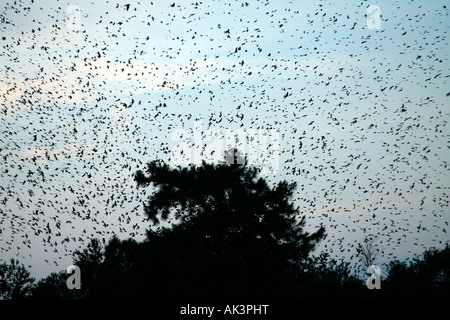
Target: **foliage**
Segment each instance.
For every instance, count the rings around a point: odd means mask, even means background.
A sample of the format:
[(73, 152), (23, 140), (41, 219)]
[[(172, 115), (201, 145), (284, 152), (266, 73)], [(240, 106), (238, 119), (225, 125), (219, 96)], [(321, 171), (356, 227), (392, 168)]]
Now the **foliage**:
[(405, 298), (410, 297), (431, 297), (442, 296), (450, 297), (450, 245), (447, 243), (445, 247), (440, 250), (432, 248), (425, 251), (421, 258), (416, 258), (408, 264), (397, 260), (390, 263), (388, 275), (385, 286), (387, 290), (397, 295)]
[(157, 189), (144, 207), (147, 217), (156, 225), (166, 221), (172, 216), (176, 223), (170, 227), (164, 227), (156, 231), (148, 231), (148, 244), (157, 243), (164, 245), (164, 249), (158, 253), (165, 257), (173, 268), (173, 276), (184, 275), (172, 285), (183, 283), (183, 291), (178, 290), (179, 296), (206, 295), (215, 297), (232, 296), (255, 297), (261, 295), (279, 297), (288, 295), (299, 265), (305, 262), (309, 254), (324, 235), (324, 229), (320, 228), (315, 232), (310, 234), (303, 231), (305, 220), (294, 207), (290, 200), (295, 189), (295, 183), (280, 182), (273, 188), (269, 187), (266, 181), (258, 176), (258, 169), (244, 165), (206, 164), (184, 168), (172, 169), (165, 164), (155, 161), (148, 164), (146, 175), (139, 171), (136, 175), (136, 180), (141, 187), (152, 183)]
[(16, 300), (25, 299), (29, 298), (33, 288), (34, 278), (31, 277), (29, 272), (26, 269), (24, 265), (19, 263), (19, 261), (15, 259), (11, 259), (9, 264), (4, 263), (0, 265), (0, 300)]
[[(93, 238), (85, 249), (75, 251), (72, 262), (81, 269), (81, 290), (69, 290), (66, 285), (68, 276), (65, 270), (51, 275), (35, 284), (25, 267), (12, 259), (10, 264), (0, 264), (0, 298), (5, 299), (77, 299), (161, 299), (280, 298), (284, 299), (323, 298), (389, 298), (448, 297), (450, 290), (450, 245), (441, 250), (432, 249), (425, 251), (421, 259), (415, 259), (409, 264), (395, 260), (390, 264), (387, 278), (383, 279), (382, 290), (368, 290), (363, 280), (352, 275), (348, 262), (334, 260), (325, 252), (312, 256), (315, 246), (326, 235), (323, 227), (312, 233), (304, 232), (305, 220), (291, 202), (295, 184), (282, 181), (272, 188), (259, 176), (257, 169), (246, 165), (207, 164), (173, 169), (160, 161), (149, 162), (145, 173), (138, 171), (135, 176), (138, 186), (143, 187), (153, 184), (156, 190), (144, 205), (144, 211), (151, 223), (145, 241), (139, 243), (132, 239), (121, 240), (114, 235), (105, 246)], [(358, 247), (358, 255), (365, 265), (374, 263), (378, 248), (370, 238)]]
[(321, 252), (320, 254), (309, 258), (303, 269), (299, 269), (300, 273), (299, 279), (296, 285), (295, 298), (350, 298), (367, 290), (363, 285), (362, 281), (354, 275), (352, 275), (349, 262), (339, 261), (330, 258), (329, 253)]
[(367, 268), (374, 264), (377, 256), (379, 252), (379, 249), (377, 244), (375, 238), (369, 237), (365, 238), (363, 242), (358, 244), (357, 249), (356, 247), (357, 252), (357, 256), (360, 260), (365, 272)]
[(79, 299), (83, 298), (83, 291), (79, 290), (69, 290), (66, 283), (68, 278), (67, 270), (64, 270), (57, 273), (56, 272), (52, 273), (48, 276), (38, 281), (34, 288), (32, 295), (32, 299), (37, 300), (70, 300)]

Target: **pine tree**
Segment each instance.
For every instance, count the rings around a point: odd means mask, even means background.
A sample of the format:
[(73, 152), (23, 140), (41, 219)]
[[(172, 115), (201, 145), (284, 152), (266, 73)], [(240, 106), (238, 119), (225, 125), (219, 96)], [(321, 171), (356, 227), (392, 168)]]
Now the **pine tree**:
[(138, 171), (134, 177), (139, 186), (153, 185), (156, 189), (144, 207), (145, 214), (155, 227), (165, 222), (166, 226), (154, 230), (148, 229), (148, 247), (162, 245), (165, 249), (159, 251), (158, 258), (165, 262), (166, 281), (164, 287), (170, 292), (177, 292), (177, 297), (194, 296), (205, 297), (274, 297), (289, 296), (291, 288), (302, 263), (306, 262), (309, 254), (324, 236), (324, 228), (320, 227), (316, 232), (310, 234), (304, 231), (305, 219), (294, 206), (291, 200), (296, 186), (295, 183), (280, 182), (272, 189), (265, 180), (258, 176), (259, 170), (246, 165), (212, 164), (193, 165), (183, 168), (172, 168), (158, 160), (148, 163), (146, 172)]

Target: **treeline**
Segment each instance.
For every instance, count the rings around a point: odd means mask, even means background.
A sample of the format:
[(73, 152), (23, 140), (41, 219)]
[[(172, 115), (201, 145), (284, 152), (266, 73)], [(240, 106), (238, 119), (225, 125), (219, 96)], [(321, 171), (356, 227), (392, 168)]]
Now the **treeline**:
[[(389, 265), (387, 278), (381, 280), (381, 289), (368, 290), (365, 281), (352, 274), (348, 262), (332, 260), (326, 253), (312, 254), (316, 246), (326, 235), (323, 226), (311, 233), (304, 231), (305, 220), (291, 202), (296, 185), (284, 181), (271, 188), (258, 174), (260, 170), (246, 165), (208, 164), (173, 169), (161, 162), (154, 161), (149, 163), (145, 172), (138, 171), (135, 176), (138, 187), (145, 187), (152, 183), (157, 189), (144, 206), (145, 213), (154, 228), (148, 228), (146, 240), (139, 243), (133, 239), (121, 240), (113, 236), (106, 245), (93, 238), (87, 248), (74, 252), (73, 263), (81, 272), (77, 278), (64, 270), (52, 274), (36, 283), (24, 266), (15, 260), (0, 265), (0, 299), (172, 299), (280, 299), (401, 298), (448, 298), (450, 290), (450, 246), (439, 250), (431, 249), (410, 263), (395, 261)], [(68, 289), (67, 279), (80, 282), (81, 289)], [(169, 219), (177, 222), (168, 228), (159, 225)]]
[[(138, 243), (133, 240), (119, 240), (114, 236), (107, 245), (102, 247), (98, 240), (92, 240), (88, 247), (74, 255), (74, 262), (81, 268), (81, 290), (67, 288), (67, 281), (70, 275), (65, 270), (51, 274), (47, 277), (36, 282), (23, 265), (14, 260), (0, 265), (0, 300), (72, 300), (95, 299), (200, 299), (245, 299), (249, 298), (262, 299), (415, 299), (450, 299), (450, 246), (446, 245), (442, 250), (432, 249), (426, 250), (421, 257), (409, 262), (394, 261), (389, 264), (386, 277), (381, 277), (381, 289), (369, 290), (366, 285), (366, 278), (362, 279), (352, 274), (348, 262), (337, 262), (324, 253), (308, 259), (294, 281), (290, 283), (279, 281), (280, 277), (268, 275), (260, 279), (253, 289), (249, 290), (249, 280), (257, 281), (255, 277), (244, 279), (241, 272), (236, 272), (234, 279), (224, 278), (220, 287), (212, 284), (216, 279), (198, 269), (194, 276), (192, 270), (198, 264), (177, 266), (174, 261), (169, 265), (167, 260), (157, 259), (150, 268), (151, 255), (145, 254), (150, 245), (146, 242)], [(176, 269), (184, 271), (174, 275)], [(268, 288), (277, 290), (269, 292)]]

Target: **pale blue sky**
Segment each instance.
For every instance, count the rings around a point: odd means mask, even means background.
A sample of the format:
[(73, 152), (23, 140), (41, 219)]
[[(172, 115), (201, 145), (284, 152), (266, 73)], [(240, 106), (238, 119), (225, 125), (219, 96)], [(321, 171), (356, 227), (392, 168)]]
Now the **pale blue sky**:
[[(432, 246), (440, 247), (450, 239), (448, 203), (449, 115), (449, 8), (444, 1), (248, 1), (248, 7), (237, 1), (185, 1), (165, 2), (131, 1), (128, 12), (122, 2), (66, 1), (20, 1), (16, 6), (10, 1), (1, 7), (0, 96), (0, 170), (0, 206), (0, 261), (16, 257), (30, 267), (32, 274), (38, 278), (68, 267), (73, 249), (85, 246), (93, 236), (108, 240), (114, 231), (123, 239), (132, 235), (141, 240), (149, 222), (143, 221), (142, 203), (151, 190), (137, 189), (131, 175), (151, 159), (167, 159), (175, 143), (169, 140), (175, 129), (193, 130), (195, 118), (218, 129), (279, 129), (282, 136), (280, 170), (269, 181), (284, 179), (298, 182), (296, 202), (312, 228), (322, 223), (327, 226), (328, 236), (319, 249), (328, 251), (335, 257), (349, 259), (355, 253), (354, 243), (374, 234), (385, 249), (378, 262), (413, 256)], [(369, 4), (379, 5), (382, 16), (380, 30), (366, 28), (366, 9)], [(81, 11), (81, 30), (75, 32), (66, 26), (68, 5), (77, 5)], [(53, 232), (50, 239), (46, 233), (47, 224)]]

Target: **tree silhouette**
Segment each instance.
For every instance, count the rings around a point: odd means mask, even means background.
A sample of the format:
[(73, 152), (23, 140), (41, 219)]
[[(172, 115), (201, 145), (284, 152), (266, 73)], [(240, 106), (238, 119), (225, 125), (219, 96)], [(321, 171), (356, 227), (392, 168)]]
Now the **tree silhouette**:
[(81, 271), (82, 298), (91, 299), (99, 298), (103, 299), (134, 298), (138, 298), (140, 292), (133, 287), (141, 281), (136, 270), (140, 269), (144, 270), (147, 266), (139, 262), (139, 255), (145, 256), (145, 252), (138, 250), (139, 246), (134, 239), (120, 240), (114, 235), (104, 247), (98, 239), (92, 239), (86, 249), (75, 251), (73, 261), (75, 265), (79, 267)]
[(413, 298), (422, 297), (427, 298), (442, 297), (450, 298), (450, 246), (448, 242), (442, 250), (433, 249), (429, 249), (424, 252), (421, 258), (416, 258), (408, 264), (397, 260), (390, 263), (388, 275), (385, 286), (384, 286), (390, 295), (403, 298)]
[(85, 298), (93, 298), (97, 296), (100, 297), (103, 292), (104, 285), (106, 280), (103, 273), (105, 258), (104, 247), (98, 239), (91, 239), (86, 249), (80, 250), (76, 250), (73, 255), (73, 264), (79, 267), (82, 273), (81, 286)]
[(361, 263), (362, 269), (363, 267), (362, 273), (365, 275), (369, 267), (375, 264), (376, 259), (378, 254), (380, 250), (375, 238), (373, 237), (366, 237), (362, 242), (357, 244), (356, 251), (356, 255), (359, 259)]
[[(173, 168), (157, 160), (148, 163), (146, 171), (136, 171), (135, 179), (139, 187), (152, 186), (156, 189), (144, 204), (144, 212), (150, 222), (146, 238), (142, 243), (129, 239), (121, 240), (114, 235), (106, 245), (93, 238), (85, 249), (75, 251), (72, 262), (81, 269), (81, 290), (69, 290), (65, 284), (68, 276), (65, 270), (42, 279), (35, 286), (24, 266), (13, 260), (10, 265), (0, 265), (0, 293), (2, 299), (27, 299), (32, 291), (33, 299), (147, 299), (180, 299), (263, 298), (385, 298), (449, 297), (450, 287), (450, 245), (441, 250), (426, 250), (422, 259), (415, 259), (409, 264), (397, 261), (391, 263), (387, 278), (383, 282), (383, 290), (368, 290), (362, 280), (351, 274), (348, 262), (332, 260), (326, 252), (311, 256), (316, 244), (326, 235), (323, 227), (312, 233), (304, 232), (305, 220), (291, 202), (296, 184), (282, 181), (271, 187), (259, 174), (259, 169), (243, 164), (225, 163)], [(372, 265), (377, 248), (370, 238), (357, 249), (364, 264)]]
[(29, 271), (26, 270), (25, 266), (15, 259), (11, 259), (9, 264), (4, 263), (0, 265), (0, 300), (20, 300), (29, 298), (31, 294), (33, 288), (34, 278), (31, 277)]
[(38, 281), (33, 290), (32, 299), (37, 300), (72, 300), (79, 299), (83, 298), (83, 291), (77, 290), (69, 290), (66, 283), (68, 276), (66, 269), (57, 273), (56, 272), (52, 273), (48, 276)]
[(310, 257), (304, 267), (300, 276), (300, 280), (298, 281), (294, 297), (299, 298), (305, 297), (310, 299), (313, 298), (347, 298), (360, 297), (367, 289), (362, 285), (362, 281), (354, 275), (352, 275), (349, 262), (339, 261), (330, 258), (329, 252), (321, 252), (319, 255)]
[(207, 164), (174, 169), (159, 161), (152, 161), (147, 166), (146, 172), (138, 171), (134, 177), (140, 187), (152, 184), (157, 189), (144, 206), (145, 215), (156, 226), (163, 222), (173, 221), (171, 226), (148, 231), (148, 245), (162, 245), (164, 249), (157, 254), (168, 262), (166, 264), (171, 272), (167, 279), (170, 295), (180, 297), (281, 297), (290, 295), (299, 269), (315, 246), (324, 237), (324, 227), (310, 234), (303, 231), (305, 220), (294, 207), (291, 200), (295, 187), (295, 183), (279, 182), (273, 189), (258, 175), (259, 169), (245, 165)]

